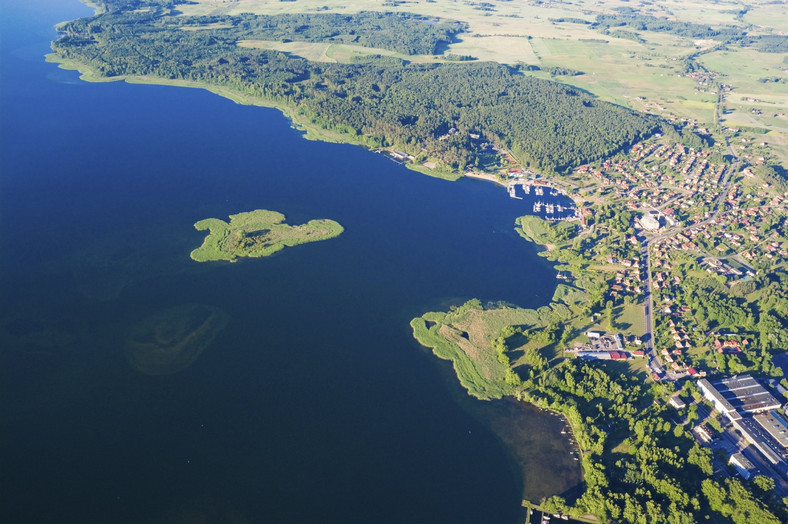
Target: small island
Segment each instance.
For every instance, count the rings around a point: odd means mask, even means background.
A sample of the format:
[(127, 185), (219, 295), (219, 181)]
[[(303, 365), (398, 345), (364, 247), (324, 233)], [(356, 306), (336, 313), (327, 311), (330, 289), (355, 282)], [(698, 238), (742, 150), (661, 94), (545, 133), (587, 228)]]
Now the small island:
[(202, 231), (208, 230), (209, 234), (201, 246), (191, 252), (191, 259), (200, 262), (225, 260), (233, 262), (239, 257), (262, 257), (271, 255), (286, 247), (338, 237), (345, 230), (340, 224), (332, 220), (324, 219), (312, 220), (305, 224), (293, 226), (284, 223), (285, 216), (278, 212), (266, 210), (255, 210), (229, 216), (230, 223), (214, 218), (205, 219), (193, 224), (196, 229)]

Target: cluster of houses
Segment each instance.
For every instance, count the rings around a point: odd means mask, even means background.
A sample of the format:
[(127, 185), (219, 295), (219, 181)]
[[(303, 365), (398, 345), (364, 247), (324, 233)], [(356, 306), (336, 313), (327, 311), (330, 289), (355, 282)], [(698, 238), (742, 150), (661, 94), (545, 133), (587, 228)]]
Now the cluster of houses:
[[(683, 232), (665, 238), (655, 243), (655, 266), (659, 267), (671, 252), (679, 250), (698, 250), (702, 252), (711, 251), (716, 257), (707, 254), (702, 263), (706, 271), (731, 278), (744, 278), (755, 275), (755, 270), (749, 267), (746, 263), (759, 262), (762, 266), (779, 256), (783, 257), (788, 256), (788, 243), (776, 232), (772, 232), (770, 237), (764, 236), (759, 226), (763, 221), (785, 213), (788, 202), (788, 194), (774, 196), (767, 201), (765, 197), (748, 198), (747, 206), (741, 205), (742, 199), (739, 189), (735, 184), (728, 195), (728, 201), (731, 207), (710, 222), (690, 227)], [(740, 257), (736, 263), (720, 261), (717, 257), (726, 255)]]
[[(742, 205), (742, 198), (736, 187), (736, 193), (732, 190), (728, 200), (732, 207), (709, 223), (687, 229), (684, 236), (692, 242), (675, 242), (683, 240), (677, 235), (675, 241), (669, 242), (674, 249), (696, 249), (695, 240), (703, 247), (720, 255), (735, 253), (744, 261), (766, 265), (772, 260), (779, 256), (783, 257), (788, 256), (788, 244), (777, 232), (772, 232), (770, 236), (764, 236), (759, 226), (763, 221), (785, 213), (788, 202), (788, 194), (775, 196), (768, 200), (764, 196), (747, 198), (747, 205)], [(734, 267), (710, 260), (706, 263), (709, 271), (729, 277), (753, 276), (755, 272), (742, 263), (740, 267)]]
[[(635, 210), (648, 206), (654, 208), (666, 206), (674, 200), (678, 200), (678, 207), (682, 209), (692, 209), (712, 204), (719, 193), (719, 187), (725, 168), (725, 163), (712, 163), (709, 159), (712, 151), (688, 149), (681, 144), (667, 145), (656, 142), (646, 143), (642, 142), (633, 146), (628, 157), (604, 161), (597, 170), (588, 165), (577, 168), (576, 173), (589, 174), (604, 185), (612, 185), (620, 197), (627, 198), (627, 208)], [(674, 209), (670, 207), (669, 214), (673, 216)]]
[[(686, 353), (695, 345), (704, 352), (735, 354), (747, 346), (746, 340), (707, 340), (690, 334), (682, 319), (691, 309), (673, 299), (683, 284), (683, 274), (674, 270), (675, 254), (682, 250), (695, 256), (705, 271), (731, 279), (748, 279), (766, 266), (770, 260), (788, 256), (788, 241), (784, 232), (774, 231), (764, 232), (762, 224), (785, 214), (788, 207), (788, 192), (781, 194), (767, 193), (768, 184), (759, 189), (750, 182), (734, 183), (723, 196), (724, 204), (714, 218), (711, 214), (723, 189), (722, 182), (727, 166), (712, 159), (711, 151), (687, 149), (682, 144), (665, 144), (658, 141), (647, 141), (634, 145), (627, 157), (606, 160), (596, 167), (589, 165), (577, 167), (576, 173), (589, 175), (608, 187), (599, 189), (603, 193), (615, 192), (631, 210), (652, 209), (639, 217), (639, 225), (646, 230), (658, 230), (680, 216), (685, 227), (681, 231), (651, 242), (652, 286), (658, 295), (655, 311), (663, 314), (656, 317), (657, 324), (668, 329), (674, 346), (662, 349), (660, 359), (676, 373), (685, 373), (691, 376), (702, 375), (692, 367), (692, 357)], [(619, 264), (628, 268), (616, 271), (614, 279), (609, 282), (609, 295), (614, 298), (630, 294), (639, 295), (644, 291), (639, 259), (630, 254), (627, 260), (608, 256), (607, 264)], [(574, 348), (575, 354), (584, 358), (624, 358), (629, 355), (618, 355), (618, 349), (600, 347), (592, 342), (588, 347)], [(654, 221), (653, 227), (646, 227), (649, 220)]]
[[(677, 275), (672, 276), (668, 273), (662, 272), (660, 271), (655, 274), (652, 283), (652, 285), (655, 290), (662, 289), (670, 289), (671, 286), (681, 284), (681, 277)], [(665, 313), (673, 313), (670, 311), (670, 307), (666, 307)]]
[(713, 345), (714, 349), (719, 353), (737, 354), (742, 352), (742, 348), (748, 346), (750, 342), (745, 337), (741, 340), (731, 339), (722, 340), (718, 338), (714, 340)]
[[(609, 294), (611, 298), (617, 298), (629, 295), (637, 297), (643, 294), (641, 270), (637, 269), (640, 266), (638, 261), (634, 259), (634, 266), (630, 265), (629, 267), (634, 267), (634, 270), (623, 270), (617, 271), (611, 285), (609, 287)], [(632, 264), (632, 261), (626, 260)]]
[(706, 71), (707, 70), (698, 70), (685, 73), (685, 77), (690, 78), (695, 81), (695, 92), (706, 92), (710, 90), (710, 94), (716, 94), (716, 90), (718, 87), (716, 80), (718, 73)]
[(694, 376), (698, 375), (705, 376), (704, 372), (699, 372), (685, 362), (685, 351), (689, 350), (692, 346), (689, 334), (678, 318), (669, 318), (668, 323), (671, 336), (674, 342), (674, 349), (663, 348), (660, 352), (662, 360), (675, 372), (680, 372), (684, 371), (690, 376)]
[[(677, 186), (687, 192), (687, 196), (692, 199), (696, 198), (700, 198), (704, 199), (716, 196), (722, 176), (725, 170), (725, 164), (711, 164), (707, 158), (698, 158), (691, 154), (681, 172), (686, 177)], [(704, 151), (705, 155), (708, 155), (709, 151)]]

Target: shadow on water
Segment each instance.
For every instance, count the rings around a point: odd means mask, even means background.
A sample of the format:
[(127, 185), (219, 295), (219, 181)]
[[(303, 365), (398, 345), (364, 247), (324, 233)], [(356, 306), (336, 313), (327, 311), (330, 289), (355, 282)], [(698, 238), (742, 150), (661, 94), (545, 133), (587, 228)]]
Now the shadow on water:
[(517, 479), (523, 499), (536, 502), (556, 494), (561, 495), (571, 501), (582, 493), (582, 469), (578, 458), (578, 448), (571, 436), (571, 431), (565, 419), (560, 415), (508, 397), (500, 400), (482, 401), (470, 397), (465, 389), (460, 386), (450, 362), (438, 360), (437, 365), (444, 382), (458, 404), (493, 433), (504, 446), (509, 457), (513, 477)]

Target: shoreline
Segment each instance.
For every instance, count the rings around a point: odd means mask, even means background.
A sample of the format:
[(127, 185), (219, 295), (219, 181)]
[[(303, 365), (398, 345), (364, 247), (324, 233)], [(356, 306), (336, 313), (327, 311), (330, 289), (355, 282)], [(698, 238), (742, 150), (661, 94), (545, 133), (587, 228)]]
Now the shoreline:
[(505, 188), (508, 186), (508, 182), (500, 180), (498, 176), (493, 174), (482, 173), (474, 172), (466, 172), (463, 176), (469, 178), (491, 182), (492, 182)]
[[(396, 150), (393, 146), (382, 148), (373, 148), (359, 140), (354, 140), (350, 135), (329, 130), (312, 122), (295, 107), (270, 99), (244, 94), (229, 88), (191, 80), (169, 79), (152, 76), (121, 75), (113, 77), (102, 76), (85, 64), (65, 58), (52, 52), (45, 55), (45, 62), (57, 64), (60, 69), (79, 72), (80, 80), (91, 83), (124, 82), (131, 84), (166, 86), (201, 89), (230, 100), (240, 105), (260, 107), (278, 110), (289, 120), (292, 128), (302, 132), (304, 139), (329, 143), (346, 144), (361, 147), (371, 152), (390, 151)], [(456, 181), (466, 176), (458, 172), (430, 168), (425, 165), (413, 162), (406, 162), (400, 164), (412, 171), (448, 181)]]

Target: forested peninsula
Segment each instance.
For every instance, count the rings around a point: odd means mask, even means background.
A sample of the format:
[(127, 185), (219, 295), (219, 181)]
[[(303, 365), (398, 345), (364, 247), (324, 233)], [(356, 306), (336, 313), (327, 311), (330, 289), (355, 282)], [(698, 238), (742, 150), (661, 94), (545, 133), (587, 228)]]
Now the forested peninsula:
[[(520, 163), (547, 173), (562, 172), (587, 162), (607, 157), (660, 129), (656, 119), (601, 101), (577, 89), (559, 83), (526, 76), (516, 68), (494, 63), (453, 62), (415, 63), (406, 58), (413, 54), (435, 54), (465, 28), (462, 23), (425, 18), (419, 15), (364, 12), (349, 16), (323, 13), (302, 15), (184, 17), (176, 10), (178, 0), (99, 0), (97, 14), (60, 25), (61, 38), (52, 43), (55, 59), (104, 79), (144, 78), (151, 82), (184, 81), (249, 97), (264, 105), (285, 106), (316, 127), (330, 131), (341, 140), (374, 148), (392, 147), (411, 154), (418, 163), (430, 160), (440, 168), (461, 172), (480, 164), (483, 154), (480, 143), (489, 143), (512, 152)], [(238, 46), (241, 41), (251, 40), (347, 42), (399, 52), (404, 58), (371, 54), (345, 63), (314, 62), (282, 52)]]

